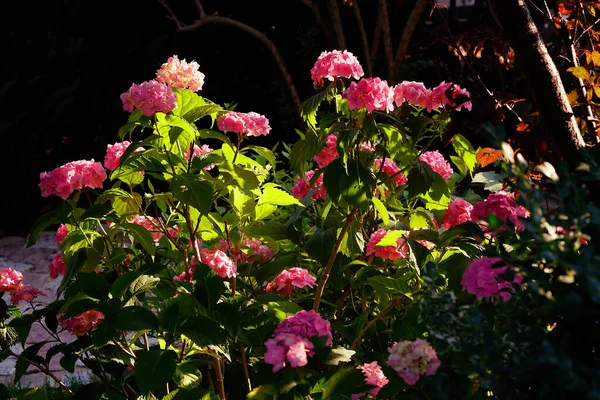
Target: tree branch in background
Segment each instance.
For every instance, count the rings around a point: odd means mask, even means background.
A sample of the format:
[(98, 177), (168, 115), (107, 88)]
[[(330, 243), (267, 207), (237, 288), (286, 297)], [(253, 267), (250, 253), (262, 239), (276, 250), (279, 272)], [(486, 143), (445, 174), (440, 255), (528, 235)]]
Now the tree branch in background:
[(392, 75), (393, 77), (397, 74), (399, 65), (403, 62), (408, 50), (411, 39), (422, 16), (425, 11), (432, 2), (429, 0), (418, 0), (409, 17), (406, 24), (394, 59)]
[(494, 16), (500, 24), (509, 40), (511, 46), (514, 50), (519, 67), (529, 82), (538, 107), (546, 135), (555, 153), (571, 162), (576, 163), (580, 160), (577, 156), (578, 149), (584, 147), (585, 143), (582, 137), (558, 71), (541, 37), (524, 0), (490, 0), (489, 5)]
[(367, 76), (371, 76), (373, 75), (371, 59), (370, 54), (368, 41), (363, 21), (361, 13), (358, 4), (358, 0), (353, 0), (353, 9), (360, 33), (364, 56), (366, 69), (367, 69)]
[(237, 20), (231, 18), (219, 16), (209, 16), (205, 13), (200, 0), (194, 0), (199, 12), (199, 19), (193, 23), (188, 25), (182, 23), (170, 8), (165, 0), (158, 0), (168, 12), (176, 25), (178, 30), (182, 32), (195, 30), (205, 25), (214, 24), (228, 25), (234, 27), (243, 31), (258, 39), (267, 49), (270, 52), (278, 66), (289, 90), (292, 100), (296, 108), (300, 110), (301, 103), (291, 76), (284, 61), (275, 45), (265, 34), (250, 26)]
[(330, 9), (331, 19), (336, 37), (337, 43), (337, 49), (342, 50), (347, 49), (340, 15), (337, 0), (330, 0), (329, 5), (330, 3)]
[(383, 38), (384, 48), (385, 53), (387, 62), (388, 80), (391, 80), (393, 77), (393, 51), (389, 19), (387, 5), (387, 0), (379, 0), (379, 8), (381, 17), (379, 23), (382, 27)]
[(316, 21), (320, 28), (324, 36), (328, 46), (333, 45), (334, 39), (330, 31), (324, 21), (320, 12), (319, 6), (311, 0), (300, 0), (300, 2), (310, 8)]
[(370, 54), (371, 65), (374, 66), (381, 39), (381, 34), (382, 30), (381, 23), (382, 13), (380, 8), (378, 12), (377, 17), (376, 24), (373, 36)]

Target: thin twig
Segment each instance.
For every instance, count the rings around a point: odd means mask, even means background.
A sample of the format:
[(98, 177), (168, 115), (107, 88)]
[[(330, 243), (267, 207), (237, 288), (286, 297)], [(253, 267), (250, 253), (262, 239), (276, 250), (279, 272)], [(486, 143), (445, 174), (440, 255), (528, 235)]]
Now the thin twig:
[(221, 364), (221, 360), (218, 358), (212, 358), (213, 360), (213, 365), (214, 367), (217, 384), (217, 389), (219, 397), (223, 400), (225, 399), (225, 395), (224, 380), (220, 364)]
[(384, 49), (387, 61), (388, 77), (389, 79), (393, 78), (394, 68), (393, 48), (392, 44), (390, 24), (389, 20), (387, 4), (387, 0), (379, 0), (379, 5), (381, 16), (379, 22), (382, 27)]
[(329, 4), (331, 12), (331, 18), (333, 25), (334, 31), (336, 36), (338, 49), (342, 50), (346, 49), (346, 45), (339, 9), (337, 2), (339, 0), (330, 0)]
[(66, 386), (62, 381), (47, 368), (21, 355), (15, 353), (10, 350), (8, 350), (9, 355), (13, 356), (22, 360), (39, 369), (43, 373), (50, 377), (66, 392), (70, 395), (75, 396), (71, 389)]
[(353, 208), (350, 213), (349, 213), (332, 250), (332, 252), (326, 265), (325, 265), (323, 273), (319, 281), (318, 286), (316, 290), (315, 297), (313, 305), (313, 310), (318, 312), (322, 295), (326, 284), (332, 269), (333, 265), (342, 242), (345, 235), (354, 219), (355, 215), (358, 210), (357, 208)]
[(363, 47), (363, 51), (366, 63), (367, 74), (369, 77), (373, 75), (371, 58), (369, 49), (368, 40), (365, 29), (364, 24), (358, 3), (358, 0), (354, 0), (353, 5), (353, 9), (359, 30)]
[(246, 387), (249, 394), (252, 390), (252, 387), (248, 369), (247, 356), (246, 358), (245, 348), (243, 343), (240, 343), (240, 347), (242, 358), (242, 363), (245, 379)]
[(418, 24), (430, 1), (431, 0), (418, 0), (411, 13), (405, 26), (394, 60), (392, 66), (392, 76), (395, 76), (399, 66), (406, 56), (410, 42)]
[(398, 301), (399, 300), (395, 299), (390, 302), (390, 304), (373, 319), (365, 326), (358, 336), (353, 342), (350, 348), (354, 350), (364, 336), (368, 330), (382, 318), (386, 315), (394, 308), (398, 305)]

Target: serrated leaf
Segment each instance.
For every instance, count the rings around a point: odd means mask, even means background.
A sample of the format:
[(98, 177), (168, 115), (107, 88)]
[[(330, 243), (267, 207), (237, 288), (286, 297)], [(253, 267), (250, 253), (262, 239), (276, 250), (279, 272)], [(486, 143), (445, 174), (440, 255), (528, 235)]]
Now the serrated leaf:
[(497, 192), (503, 189), (503, 185), (501, 179), (501, 175), (495, 172), (491, 171), (487, 171), (485, 172), (480, 172), (475, 175), (472, 181), (474, 183), (484, 183), (484, 189), (493, 192)]
[(586, 80), (590, 80), (590, 75), (588, 71), (585, 67), (581, 66), (576, 66), (578, 67), (571, 67), (567, 69), (567, 72), (571, 72), (576, 78)]
[(404, 238), (406, 232), (402, 230), (392, 230), (386, 233), (386, 235), (374, 246), (377, 247), (392, 246), (397, 247), (397, 240), (400, 238)]
[(227, 334), (221, 327), (221, 326), (208, 317), (202, 316), (197, 316), (188, 319), (181, 327), (181, 332), (194, 342), (197, 345), (203, 347), (210, 345), (217, 345), (225, 343), (227, 340)]
[(128, 331), (153, 330), (158, 329), (158, 319), (154, 313), (145, 307), (135, 306), (129, 306), (120, 310), (115, 323), (115, 329), (119, 330)]
[(62, 280), (57, 292), (57, 296), (60, 295), (71, 282), (73, 278), (85, 264), (87, 260), (87, 253), (85, 249), (79, 249), (76, 253), (71, 256), (67, 263), (65, 273)]
[(180, 388), (187, 389), (192, 389), (196, 387), (201, 383), (202, 375), (198, 368), (191, 362), (184, 362), (177, 365), (175, 372), (173, 376), (173, 380)]
[(410, 288), (406, 282), (398, 278), (394, 278), (387, 276), (376, 276), (366, 279), (369, 283), (376, 291), (380, 293), (391, 294), (401, 294), (409, 298), (412, 298), (412, 292)]
[(354, 350), (347, 349), (343, 347), (336, 347), (332, 348), (324, 364), (331, 365), (339, 365), (340, 363), (349, 362), (351, 361), (351, 357), (356, 353)]
[(347, 367), (338, 371), (326, 381), (324, 385), (321, 400), (337, 399), (346, 398), (350, 398), (352, 394), (358, 393), (366, 391), (367, 386), (364, 382), (364, 376), (361, 371), (353, 367)]
[(195, 208), (203, 214), (209, 214), (212, 203), (212, 198), (213, 190), (211, 184), (204, 180), (200, 176), (186, 173), (174, 177), (171, 182), (171, 189), (175, 197), (180, 201)]
[(430, 166), (420, 160), (416, 160), (414, 167), (410, 171), (408, 175), (408, 181), (407, 188), (408, 186), (409, 197), (413, 197), (422, 194), (427, 193), (433, 184), (436, 176), (440, 176), (432, 170)]
[(261, 195), (259, 197), (257, 205), (268, 204), (279, 206), (298, 205), (304, 207), (304, 206), (300, 201), (290, 194), (283, 190), (277, 187), (270, 186), (264, 188)]
[(156, 245), (153, 238), (151, 233), (145, 228), (139, 225), (131, 223), (124, 223), (119, 226), (124, 230), (124, 231), (132, 235), (135, 239), (149, 254), (154, 255), (156, 251)]
[(77, 273), (78, 283), (83, 293), (84, 293), (92, 298), (100, 300), (108, 298), (108, 294), (110, 290), (110, 285), (103, 276), (95, 273)]
[(61, 223), (60, 219), (58, 217), (56, 212), (52, 211), (45, 214), (38, 218), (31, 229), (26, 247), (30, 247), (36, 243), (42, 231), (49, 226)]
[(148, 351), (139, 351), (135, 353), (137, 357), (134, 377), (143, 393), (147, 393), (157, 388), (162, 386), (171, 380), (178, 364), (174, 351), (162, 351), (158, 349), (152, 349)]
[(373, 196), (372, 201), (374, 206), (383, 222), (383, 226), (387, 227), (389, 223), (389, 214), (385, 206), (378, 198), (374, 197)]

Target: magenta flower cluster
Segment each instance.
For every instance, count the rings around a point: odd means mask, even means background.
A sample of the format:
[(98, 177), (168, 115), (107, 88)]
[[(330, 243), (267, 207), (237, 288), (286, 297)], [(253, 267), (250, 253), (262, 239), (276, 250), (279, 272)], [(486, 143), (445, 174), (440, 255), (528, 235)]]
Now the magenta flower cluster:
[(292, 187), (290, 191), (294, 197), (299, 199), (303, 199), (311, 190), (316, 189), (312, 195), (312, 199), (316, 200), (321, 199), (327, 198), (327, 193), (323, 185), (323, 174), (320, 174), (316, 181), (313, 185), (308, 186), (314, 176), (315, 172), (316, 171), (312, 170), (305, 173), (305, 179), (300, 178), (302, 177), (297, 178), (296, 184)]
[(322, 151), (313, 158), (317, 164), (319, 168), (324, 168), (328, 166), (332, 162), (339, 157), (336, 146), (337, 140), (337, 136), (333, 134), (329, 134), (327, 139), (326, 144)]
[(178, 56), (174, 55), (168, 59), (167, 63), (163, 63), (161, 67), (156, 74), (156, 80), (167, 85), (172, 88), (181, 89), (188, 89), (194, 92), (201, 90), (204, 83), (205, 75), (199, 71), (199, 64), (194, 61), (187, 63), (186, 60), (179, 60)]
[[(372, 362), (357, 366), (357, 369), (361, 370), (365, 378), (365, 382), (366, 384), (374, 387), (368, 391), (369, 394), (375, 398), (376, 398), (381, 388), (386, 385), (389, 381), (384, 374), (381, 368), (378, 364), (376, 360)], [(351, 396), (351, 400), (357, 400), (367, 395), (367, 393), (360, 393), (358, 394), (354, 394)]]
[(210, 249), (202, 249), (200, 252), (200, 261), (208, 266), (212, 269), (222, 278), (231, 278), (236, 276), (237, 268), (236, 264), (228, 257), (226, 253), (218, 249), (208, 250)]
[(487, 223), (491, 215), (495, 215), (502, 223), (501, 230), (506, 228), (506, 223), (508, 219), (515, 225), (517, 230), (522, 230), (525, 228), (519, 218), (528, 218), (530, 214), (528, 210), (516, 203), (513, 193), (500, 192), (490, 194), (485, 201), (474, 204), (471, 215), (474, 222), (482, 222)]
[(371, 235), (367, 244), (367, 248), (366, 255), (368, 256), (372, 255), (391, 261), (401, 258), (403, 258), (408, 254), (409, 248), (405, 238), (401, 237), (396, 240), (397, 246), (376, 246), (391, 230), (379, 229)]
[(240, 135), (255, 136), (267, 135), (271, 129), (268, 119), (264, 116), (254, 112), (244, 113), (231, 111), (217, 118), (217, 124), (219, 129), (225, 132), (233, 132)]
[(380, 170), (380, 169), (389, 176), (394, 178), (393, 180), (397, 186), (405, 185), (408, 181), (407, 177), (401, 173), (397, 165), (390, 159), (386, 158), (384, 162), (382, 168), (382, 160), (377, 158), (374, 162), (376, 172)]
[(103, 181), (107, 178), (106, 172), (101, 164), (92, 160), (83, 160), (70, 162), (49, 172), (42, 172), (40, 175), (40, 181), (39, 186), (42, 193), (42, 197), (47, 197), (51, 195), (56, 195), (65, 201), (74, 191), (86, 188), (102, 188)]
[(429, 151), (425, 152), (419, 156), (420, 161), (424, 162), (430, 166), (432, 170), (442, 177), (446, 181), (454, 172), (450, 164), (445, 159), (443, 155), (438, 151)]
[(429, 111), (443, 107), (454, 109), (460, 111), (463, 107), (469, 110), (473, 109), (470, 100), (470, 93), (456, 84), (443, 82), (432, 90), (425, 87), (423, 83), (410, 81), (403, 81), (394, 88), (394, 92), (393, 99), (397, 106), (400, 106), (406, 102), (413, 105), (427, 109)]
[(473, 260), (463, 274), (461, 282), (464, 290), (474, 295), (478, 298), (491, 297), (502, 298), (505, 302), (509, 300), (514, 291), (513, 282), (520, 285), (523, 280), (522, 274), (515, 274), (512, 282), (506, 281), (501, 277), (509, 268), (500, 257), (488, 258), (482, 258)]
[(177, 102), (176, 95), (169, 86), (154, 80), (150, 80), (139, 84), (133, 84), (128, 91), (120, 95), (124, 110), (132, 112), (136, 109), (141, 110), (145, 116), (149, 117), (157, 112), (168, 113), (177, 107)]
[(317, 279), (313, 276), (305, 269), (297, 267), (294, 267), (287, 270), (282, 271), (275, 279), (274, 281), (268, 284), (265, 289), (266, 292), (270, 292), (274, 290), (281, 296), (288, 296), (292, 294), (296, 288), (313, 287)]
[(24, 278), (22, 273), (11, 268), (5, 268), (0, 271), (0, 292), (6, 292), (10, 294), (12, 304), (16, 305), (23, 300), (29, 302), (33, 301), (39, 295), (46, 296), (43, 292), (29, 284), (23, 284), (23, 280)]
[(390, 354), (387, 361), (387, 365), (391, 367), (407, 384), (412, 385), (416, 384), (420, 377), (425, 375), (428, 376), (434, 375), (442, 362), (438, 359), (435, 351), (428, 342), (422, 339), (417, 339), (414, 341), (401, 341), (396, 343), (388, 349)]
[(364, 75), (364, 71), (357, 58), (351, 53), (345, 50), (344, 51), (334, 50), (330, 52), (325, 51), (321, 53), (311, 71), (311, 77), (315, 87), (319, 87), (323, 85), (323, 79), (327, 79), (332, 82), (335, 78), (341, 77), (358, 79)]
[(64, 319), (64, 314), (57, 315), (57, 318), (60, 325), (72, 334), (79, 336), (86, 334), (87, 332), (95, 330), (96, 328), (104, 319), (103, 313), (95, 310), (90, 310), (76, 316), (70, 318)]

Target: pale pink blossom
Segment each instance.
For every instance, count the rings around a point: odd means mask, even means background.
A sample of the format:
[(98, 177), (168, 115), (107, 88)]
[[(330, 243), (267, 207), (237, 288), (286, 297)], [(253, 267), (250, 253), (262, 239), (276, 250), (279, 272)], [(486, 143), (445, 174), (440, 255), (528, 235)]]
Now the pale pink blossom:
[(22, 273), (11, 268), (5, 268), (0, 271), (0, 292), (7, 292), (11, 293), (16, 291), (22, 287), (23, 275)]
[(236, 264), (222, 251), (218, 249), (211, 250), (205, 249), (200, 250), (200, 261), (208, 266), (212, 269), (222, 278), (231, 278), (236, 276), (237, 268)]
[(273, 254), (273, 250), (268, 246), (262, 243), (259, 239), (253, 238), (248, 238), (244, 240), (244, 245), (252, 251), (252, 255), (256, 256), (263, 262), (265, 262), (272, 258)]
[(232, 111), (231, 110), (217, 119), (217, 124), (220, 130), (227, 132), (233, 132), (241, 135), (256, 136), (267, 135), (271, 129), (268, 119), (262, 115), (254, 112), (244, 113)]
[(327, 336), (328, 338), (326, 344), (329, 347), (332, 343), (332, 336), (330, 322), (322, 318), (319, 313), (318, 313), (313, 310), (308, 311), (302, 310), (293, 316), (289, 316), (284, 320), (280, 322), (275, 331), (274, 336), (283, 333), (292, 333), (303, 338), (309, 338), (315, 336)]
[(394, 101), (397, 106), (401, 106), (404, 102), (408, 101), (410, 104), (426, 108), (430, 105), (430, 100), (432, 92), (431, 90), (426, 88), (422, 82), (403, 81), (394, 88)]
[(431, 98), (432, 100), (433, 108), (446, 107), (460, 111), (463, 107), (469, 110), (472, 110), (472, 104), (469, 100), (470, 94), (468, 91), (453, 83), (447, 83), (443, 82), (432, 90)]
[(387, 233), (392, 232), (391, 230), (379, 229), (371, 235), (367, 244), (367, 248), (366, 255), (369, 256), (372, 254), (383, 259), (392, 260), (392, 261), (399, 258), (404, 258), (408, 254), (409, 248), (405, 238), (401, 237), (396, 240), (397, 246), (377, 246), (378, 243), (385, 237)]
[(393, 92), (385, 80), (383, 81), (379, 78), (364, 78), (357, 82), (352, 82), (343, 94), (343, 97), (347, 99), (350, 110), (366, 108), (369, 113), (375, 110), (385, 111), (389, 112), (393, 110)]
[(201, 90), (204, 83), (205, 75), (199, 71), (199, 64), (194, 61), (187, 63), (186, 60), (179, 60), (177, 54), (168, 59), (167, 63), (163, 63), (161, 67), (156, 74), (156, 80), (167, 85), (172, 88), (183, 89), (188, 89), (194, 92)]
[(296, 288), (313, 287), (317, 279), (313, 276), (305, 269), (297, 267), (294, 267), (287, 270), (282, 271), (275, 279), (274, 281), (268, 284), (265, 289), (267, 293), (275, 290), (281, 296), (287, 296), (292, 294)]
[(54, 256), (49, 265), (48, 269), (50, 278), (52, 279), (56, 279), (59, 275), (64, 275), (64, 274), (66, 270), (66, 265), (64, 261), (63, 257), (61, 253), (59, 253)]
[(57, 315), (58, 322), (62, 327), (67, 329), (71, 333), (75, 335), (80, 336), (90, 331), (94, 331), (96, 328), (104, 319), (103, 313), (94, 310), (90, 310), (76, 316), (63, 320), (64, 314)]
[(471, 213), (473, 209), (473, 205), (467, 201), (457, 197), (456, 199), (449, 203), (448, 208), (444, 215), (442, 223), (442, 227), (448, 229), (466, 222), (471, 221)]
[(124, 110), (131, 112), (136, 108), (142, 111), (144, 115), (148, 117), (158, 112), (168, 113), (177, 107), (177, 101), (176, 96), (169, 86), (155, 80), (151, 80), (140, 84), (133, 84), (128, 91), (120, 95)]
[(384, 164), (383, 162), (383, 169), (381, 165), (383, 160), (377, 158), (374, 162), (375, 166), (375, 172), (377, 172), (382, 168), (382, 171), (392, 178), (393, 175), (393, 179), (397, 186), (405, 185), (408, 181), (407, 177), (403, 174), (402, 174), (397, 166), (393, 161), (386, 157)]
[[(485, 258), (476, 259), (472, 261), (468, 268), (464, 271), (461, 282), (463, 289), (479, 298), (488, 297), (493, 297), (502, 298), (505, 302), (509, 300), (514, 289), (512, 283), (505, 280), (501, 277), (509, 268), (500, 257), (491, 258), (483, 257)], [(520, 285), (523, 279), (522, 275), (515, 273), (513, 282)]]
[(324, 168), (332, 162), (339, 157), (339, 155), (336, 146), (337, 138), (334, 134), (330, 134), (327, 139), (326, 145), (320, 153), (312, 158), (316, 161), (319, 168)]
[(55, 235), (54, 240), (59, 246), (62, 242), (70, 232), (65, 224), (61, 224), (58, 229)]
[(159, 222), (154, 217), (150, 216), (147, 217), (142, 215), (137, 215), (132, 218), (130, 222), (134, 224), (139, 225), (143, 227), (150, 232), (154, 241), (158, 241), (162, 238), (163, 234), (158, 228)]
[(21, 301), (31, 302), (38, 296), (46, 296), (43, 292), (29, 284), (25, 284), (27, 285), (23, 285), (18, 289), (10, 293), (11, 301), (12, 305), (17, 305)]
[(444, 157), (438, 150), (425, 152), (418, 157), (423, 162), (427, 163), (431, 168), (435, 172), (441, 176), (446, 181), (454, 172), (451, 165), (446, 161)]
[(106, 172), (100, 163), (93, 160), (88, 161), (86, 160), (74, 161), (66, 164), (49, 172), (42, 172), (40, 175), (40, 181), (39, 186), (42, 193), (42, 197), (47, 197), (54, 194), (65, 200), (70, 196), (73, 191), (85, 188), (102, 188), (102, 183), (107, 177)]
[(107, 151), (104, 160), (104, 167), (109, 170), (112, 171), (118, 167), (120, 163), (120, 159), (121, 157), (129, 146), (131, 142), (127, 141), (107, 145)]
[[(370, 389), (368, 393), (375, 397), (376, 397), (382, 387), (386, 385), (389, 381), (385, 376), (381, 368), (378, 364), (376, 360), (372, 362), (357, 366), (357, 369), (361, 370), (365, 378), (365, 382), (367, 385), (374, 386), (374, 388)], [(353, 394), (350, 400), (356, 400), (365, 396), (367, 393), (362, 393), (358, 394)]]
[(435, 374), (441, 363), (437, 356), (435, 351), (428, 342), (422, 339), (417, 339), (414, 341), (402, 341), (395, 343), (392, 347), (388, 348), (390, 354), (387, 361), (387, 365), (391, 367), (407, 384), (412, 385), (416, 384), (420, 377), (424, 375), (430, 376)]
[(287, 361), (293, 367), (300, 367), (306, 365), (310, 356), (314, 355), (314, 345), (308, 339), (292, 333), (280, 333), (275, 335), (264, 343), (267, 349), (264, 358), (265, 363), (273, 365), (272, 371), (275, 373), (285, 367)]
[(194, 268), (191, 268), (186, 271), (182, 272), (180, 275), (173, 277), (174, 282), (175, 281), (186, 282), (191, 282), (193, 277), (194, 272)]
[(514, 194), (505, 192), (491, 193), (486, 200), (475, 204), (471, 213), (472, 221), (477, 223), (484, 222), (488, 222), (491, 215), (495, 215), (501, 222), (500, 230), (506, 229), (506, 223), (508, 219), (515, 225), (517, 230), (522, 230), (525, 228), (519, 218), (529, 218), (529, 211), (522, 206), (518, 205), (514, 199)]
[(323, 174), (321, 174), (313, 185), (309, 187), (309, 183), (310, 183), (316, 171), (312, 170), (305, 173), (305, 180), (300, 177), (296, 180), (296, 185), (293, 186), (290, 191), (293, 196), (299, 199), (303, 199), (311, 190), (316, 189), (312, 195), (312, 199), (316, 200), (321, 199), (327, 198), (327, 193), (323, 185)]
[(319, 87), (323, 85), (323, 79), (327, 79), (332, 82), (335, 78), (341, 77), (358, 79), (364, 75), (364, 72), (357, 58), (351, 53), (345, 50), (341, 51), (335, 50), (330, 52), (326, 51), (322, 52), (315, 64), (311, 70), (311, 77), (315, 87)]

